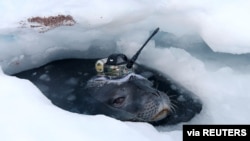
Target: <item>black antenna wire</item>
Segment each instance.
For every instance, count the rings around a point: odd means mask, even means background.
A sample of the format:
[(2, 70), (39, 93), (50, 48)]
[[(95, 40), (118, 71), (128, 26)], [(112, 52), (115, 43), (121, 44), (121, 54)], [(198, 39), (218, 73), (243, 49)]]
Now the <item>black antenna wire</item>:
[(159, 30), (159, 27), (154, 30), (154, 31), (149, 37), (146, 41), (142, 46), (136, 53), (128, 62), (127, 64), (127, 68), (130, 68), (128, 69), (132, 68), (133, 65), (138, 57), (142, 50), (151, 39)]

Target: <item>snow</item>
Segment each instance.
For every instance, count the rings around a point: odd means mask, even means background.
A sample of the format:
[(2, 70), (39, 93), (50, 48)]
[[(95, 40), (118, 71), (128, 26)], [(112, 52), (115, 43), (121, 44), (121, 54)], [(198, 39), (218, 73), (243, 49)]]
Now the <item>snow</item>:
[[(0, 73), (0, 141), (9, 141), (23, 140), (27, 141), (52, 140), (87, 140), (91, 141), (104, 140), (137, 140), (178, 141), (182, 140), (182, 124), (250, 124), (250, 86), (249, 60), (250, 46), (250, 21), (248, 17), (250, 2), (246, 0), (232, 1), (205, 0), (201, 1), (195, 0), (184, 1), (178, 0), (161, 0), (153, 2), (149, 0), (129, 0), (122, 2), (114, 0), (105, 1), (99, 0), (73, 0), (63, 2), (59, 0), (48, 1), (42, 0), (33, 1), (29, 0), (1, 0), (0, 5), (0, 14), (1, 18), (0, 29), (0, 65), (2, 69)], [(189, 122), (171, 126), (154, 127), (150, 124), (137, 122), (123, 122), (101, 115), (92, 116), (75, 114), (63, 110), (55, 106), (28, 80), (21, 79), (8, 75), (42, 65), (50, 61), (63, 58), (85, 58), (106, 57), (111, 53), (123, 52), (130, 57), (143, 43), (149, 35), (156, 27), (160, 27), (160, 31), (170, 32), (179, 37), (186, 35), (200, 35), (214, 53), (206, 59), (207, 52), (188, 52), (187, 49), (173, 46), (169, 47), (158, 47), (154, 41), (150, 41), (137, 62), (149, 65), (159, 70), (199, 96), (203, 102), (203, 111)], [(55, 16), (59, 14), (70, 15), (78, 22), (73, 26), (62, 26), (40, 34), (36, 29), (26, 28), (21, 28), (20, 22), (36, 16)], [(226, 56), (226, 60), (230, 60), (230, 66), (221, 60)], [(42, 76), (41, 79), (49, 80), (47, 76)], [(219, 55), (216, 59), (207, 59)]]

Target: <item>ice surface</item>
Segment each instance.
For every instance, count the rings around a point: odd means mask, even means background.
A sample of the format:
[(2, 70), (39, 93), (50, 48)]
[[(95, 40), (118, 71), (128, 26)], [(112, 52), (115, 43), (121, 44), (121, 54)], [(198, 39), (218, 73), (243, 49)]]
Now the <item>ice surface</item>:
[[(1, 18), (0, 29), (0, 65), (3, 70), (0, 74), (0, 123), (1, 141), (20, 140), (121, 140), (137, 140), (178, 141), (182, 140), (182, 124), (250, 124), (250, 118), (250, 92), (249, 56), (250, 50), (250, 21), (248, 17), (250, 2), (246, 0), (229, 1), (205, 0), (201, 1), (193, 0), (188, 1), (174, 0), (161, 0), (153, 2), (149, 0), (129, 0), (122, 2), (114, 0), (105, 1), (97, 0), (73, 0), (63, 2), (59, 0), (48, 1), (40, 0), (35, 1), (29, 0), (1, 0), (0, 5), (0, 14)], [(73, 114), (62, 110), (56, 107), (32, 84), (28, 81), (9, 76), (11, 74), (39, 66), (53, 60), (65, 58), (87, 58), (106, 57), (111, 53), (123, 52), (131, 57), (149, 35), (156, 27), (160, 27), (160, 31), (169, 33), (176, 37), (176, 44), (166, 42), (166, 38), (161, 38), (158, 34), (147, 46), (138, 59), (139, 63), (145, 64), (159, 70), (198, 95), (204, 103), (203, 111), (190, 122), (173, 126), (155, 128), (146, 123), (140, 123), (122, 122), (102, 115), (92, 116)], [(31, 28), (22, 28), (20, 22), (36, 16), (55, 16), (59, 14), (70, 15), (77, 21), (74, 26), (63, 26), (41, 33)]]

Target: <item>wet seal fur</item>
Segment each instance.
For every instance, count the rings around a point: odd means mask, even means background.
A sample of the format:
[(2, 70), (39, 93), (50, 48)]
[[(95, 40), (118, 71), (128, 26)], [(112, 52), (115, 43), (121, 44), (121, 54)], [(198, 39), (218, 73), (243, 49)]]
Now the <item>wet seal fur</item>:
[(34, 83), (42, 92), (47, 98), (51, 100), (53, 104), (65, 110), (72, 112), (91, 115), (102, 114), (124, 121), (138, 121), (151, 123), (156, 126), (159, 125), (170, 125), (189, 121), (202, 110), (202, 103), (196, 95), (179, 85), (175, 83), (172, 79), (163, 77), (160, 73), (155, 70), (139, 65), (138, 64), (135, 70), (135, 74), (128, 75), (124, 82), (99, 84), (91, 81), (96, 74), (93, 66), (98, 59), (66, 59), (52, 62), (40, 67), (24, 71), (13, 75), (22, 78), (27, 79)]

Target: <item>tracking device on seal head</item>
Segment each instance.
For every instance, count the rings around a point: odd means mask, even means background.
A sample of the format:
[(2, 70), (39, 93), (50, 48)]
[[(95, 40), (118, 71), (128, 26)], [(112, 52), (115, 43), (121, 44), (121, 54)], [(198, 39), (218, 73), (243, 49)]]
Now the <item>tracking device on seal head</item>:
[(122, 54), (112, 54), (107, 58), (101, 59), (96, 62), (95, 67), (98, 74), (98, 75), (103, 76), (107, 76), (113, 78), (119, 78), (123, 77), (132, 72), (133, 72), (133, 66), (135, 62), (142, 50), (153, 36), (159, 31), (159, 28), (156, 28), (154, 31), (142, 46), (130, 60), (128, 59), (126, 55)]

